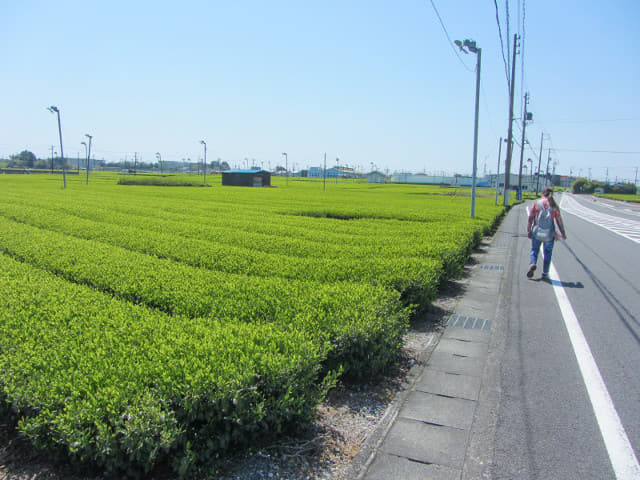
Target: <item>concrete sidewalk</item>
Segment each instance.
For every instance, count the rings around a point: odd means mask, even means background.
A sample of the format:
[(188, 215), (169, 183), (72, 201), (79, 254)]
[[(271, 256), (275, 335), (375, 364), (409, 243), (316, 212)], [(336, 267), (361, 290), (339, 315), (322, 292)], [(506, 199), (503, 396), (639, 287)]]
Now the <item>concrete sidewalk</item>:
[[(506, 269), (513, 251), (517, 234), (512, 226), (515, 207), (506, 216), (499, 229), (481, 254), (473, 256), (477, 262), (472, 268), (471, 277), (436, 346), (424, 354), (424, 358), (413, 367), (407, 379), (407, 388), (398, 394), (374, 433), (361, 448), (346, 478), (353, 480), (403, 480), (408, 479), (453, 480), (480, 478), (487, 466), (482, 464), (476, 451), (483, 448), (489, 418), (494, 412), (485, 411), (491, 402), (485, 402), (482, 409), (480, 399), (485, 371), (498, 368), (489, 358), (491, 339), (496, 333), (496, 322), (503, 304), (502, 289)], [(495, 392), (485, 391), (482, 395), (491, 399)]]

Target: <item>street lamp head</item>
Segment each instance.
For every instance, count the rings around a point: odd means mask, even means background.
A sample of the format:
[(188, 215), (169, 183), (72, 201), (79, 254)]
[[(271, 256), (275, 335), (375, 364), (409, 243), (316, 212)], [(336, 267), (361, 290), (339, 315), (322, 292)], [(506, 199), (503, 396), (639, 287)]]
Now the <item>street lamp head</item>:
[(454, 42), (457, 47), (458, 45), (458, 47), (463, 53), (468, 54), (468, 52), (464, 47), (462, 41), (458, 40), (455, 40)]
[(58, 107), (54, 106), (51, 106), (47, 108), (50, 112), (55, 113), (59, 113), (59, 111)]
[(87, 143), (84, 141), (83, 141), (80, 143), (84, 145), (87, 146)]
[(91, 140), (92, 139), (92, 135), (86, 134), (85, 133), (85, 137), (89, 138)]
[(476, 46), (476, 42), (472, 40), (466, 38), (463, 44), (468, 50), (474, 53), (476, 53), (478, 52), (478, 48)]
[(200, 140), (200, 142), (198, 143), (205, 145), (206, 145), (206, 142), (204, 140)]

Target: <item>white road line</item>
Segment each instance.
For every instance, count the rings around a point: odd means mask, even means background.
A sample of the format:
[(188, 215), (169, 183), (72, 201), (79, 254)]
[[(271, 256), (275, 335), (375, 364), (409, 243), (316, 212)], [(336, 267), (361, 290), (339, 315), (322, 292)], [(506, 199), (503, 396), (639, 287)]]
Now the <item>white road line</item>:
[(599, 370), (567, 295), (560, 281), (556, 270), (552, 262), (550, 269), (550, 276), (553, 287), (576, 358), (605, 444), (617, 480), (640, 480), (640, 466)]
[(640, 221), (636, 220), (622, 218), (606, 214), (606, 213), (596, 211), (581, 204), (569, 195), (563, 194), (560, 202), (562, 211), (575, 215), (586, 221), (590, 222), (635, 242), (640, 244)]

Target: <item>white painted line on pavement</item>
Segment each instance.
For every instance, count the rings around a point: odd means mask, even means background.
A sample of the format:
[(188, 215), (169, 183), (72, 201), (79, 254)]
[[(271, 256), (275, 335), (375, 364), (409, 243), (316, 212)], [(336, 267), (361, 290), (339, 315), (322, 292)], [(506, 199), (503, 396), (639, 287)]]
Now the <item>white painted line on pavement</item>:
[(611, 463), (617, 480), (640, 480), (640, 466), (634, 452), (599, 370), (570, 302), (552, 262), (550, 269), (550, 277), (577, 360)]
[(560, 203), (563, 212), (575, 215), (584, 220), (592, 223), (606, 229), (611, 232), (619, 235), (640, 244), (640, 221), (611, 215), (601, 212), (596, 211), (582, 204), (571, 196), (563, 194)]

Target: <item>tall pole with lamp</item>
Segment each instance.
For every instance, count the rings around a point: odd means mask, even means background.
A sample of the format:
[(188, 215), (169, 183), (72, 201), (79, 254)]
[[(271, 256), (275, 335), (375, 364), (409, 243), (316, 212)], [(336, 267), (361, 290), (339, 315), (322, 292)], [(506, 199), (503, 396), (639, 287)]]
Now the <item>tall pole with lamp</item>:
[(204, 146), (204, 183), (206, 186), (206, 167), (207, 163), (206, 159), (207, 147), (206, 143), (203, 139), (199, 142)]
[(471, 215), (471, 219), (475, 217), (476, 182), (477, 162), (478, 125), (479, 113), (479, 102), (481, 67), (481, 58), (482, 50), (476, 46), (476, 42), (465, 38), (464, 42), (457, 40), (455, 42), (462, 52), (466, 53), (471, 52), (477, 54), (476, 79), (475, 111), (474, 134), (473, 160), (472, 173)]
[(282, 154), (285, 158), (285, 162), (286, 180), (286, 184), (288, 187), (288, 176), (289, 178), (288, 169), (288, 156), (286, 152), (283, 152)]
[[(81, 144), (84, 145), (85, 149), (85, 159), (88, 159), (88, 147), (86, 142), (84, 141), (82, 141)], [(79, 172), (79, 168), (78, 166), (78, 170)], [(88, 160), (87, 161), (88, 163)]]
[(85, 137), (89, 138), (88, 149), (87, 159), (86, 172), (86, 183), (88, 186), (89, 175), (90, 165), (91, 147), (93, 135), (85, 134)]
[(59, 137), (61, 153), (62, 164), (63, 178), (63, 188), (67, 189), (66, 188), (66, 180), (65, 159), (63, 149), (61, 127), (60, 112), (57, 106), (51, 106), (47, 109), (52, 113), (56, 113), (57, 117), (59, 133)]

